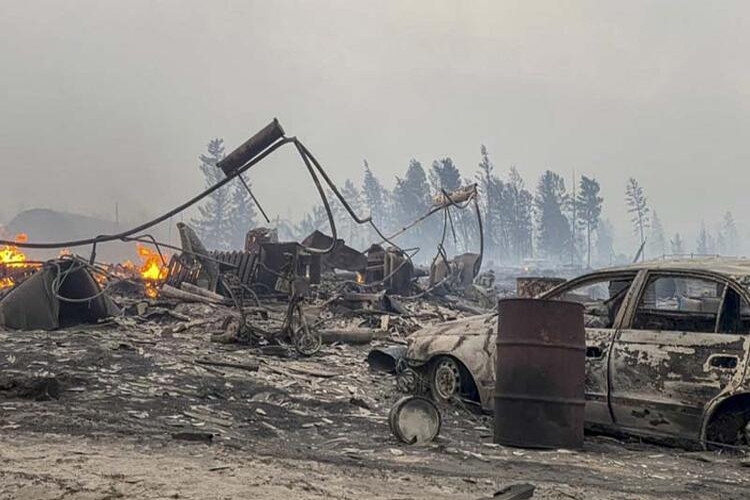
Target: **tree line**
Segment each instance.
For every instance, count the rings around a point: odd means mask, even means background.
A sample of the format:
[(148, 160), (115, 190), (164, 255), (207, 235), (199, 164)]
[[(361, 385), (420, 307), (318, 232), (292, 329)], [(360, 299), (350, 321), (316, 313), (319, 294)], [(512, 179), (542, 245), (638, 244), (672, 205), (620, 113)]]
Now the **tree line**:
[[(567, 189), (564, 176), (547, 169), (531, 188), (514, 165), (505, 173), (498, 172), (486, 147), (482, 144), (473, 175), (466, 177), (450, 157), (435, 160), (427, 168), (417, 159), (410, 160), (403, 174), (395, 177), (394, 188), (388, 189), (367, 162), (363, 160), (361, 182), (348, 179), (338, 189), (355, 212), (363, 216), (370, 215), (377, 226), (386, 234), (395, 233), (429, 211), (434, 197), (444, 191), (450, 192), (475, 183), (479, 192), (478, 209), (484, 227), (485, 261), (489, 264), (519, 266), (535, 259), (553, 265), (595, 266), (610, 265), (633, 257), (614, 255), (614, 226), (602, 218), (603, 200), (600, 183), (593, 177), (583, 175)], [(240, 183), (230, 183), (207, 198), (192, 223), (208, 246), (220, 249), (243, 248), (246, 231), (258, 224), (257, 213), (247, 192)], [(473, 205), (462, 210), (452, 207), (445, 216), (440, 211), (400, 235), (395, 242), (403, 249), (420, 249), (416, 261), (427, 262), (432, 259), (440, 241), (448, 255), (479, 251), (479, 226)], [(686, 246), (679, 232), (668, 238), (656, 211), (652, 211), (643, 188), (635, 178), (629, 178), (625, 190), (625, 199), (635, 236), (641, 244), (640, 258), (686, 253)], [(703, 224), (695, 248), (695, 253), (706, 254), (739, 252), (739, 237), (732, 214), (727, 212), (717, 230), (711, 233)], [(328, 193), (339, 236), (352, 247), (363, 250), (381, 239), (370, 226), (356, 224), (336, 197)], [(277, 229), (281, 240), (301, 240), (316, 229), (330, 234), (325, 208), (319, 203), (296, 221), (274, 219), (271, 224)], [(223, 178), (223, 172), (214, 165), (224, 156), (223, 139), (209, 141), (206, 153), (200, 156), (200, 168), (208, 187)]]
[(631, 218), (632, 227), (644, 250), (641, 254), (641, 258), (645, 258), (646, 250), (651, 258), (658, 258), (666, 256), (710, 256), (714, 255), (737, 256), (741, 253), (741, 244), (738, 229), (733, 215), (730, 211), (726, 211), (721, 221), (714, 226), (713, 230), (708, 230), (704, 220), (701, 223), (694, 246), (690, 247), (684, 240), (682, 235), (677, 231), (669, 238), (660, 218), (655, 210), (651, 210), (643, 189), (636, 179), (630, 178), (627, 183), (626, 190), (626, 201)]

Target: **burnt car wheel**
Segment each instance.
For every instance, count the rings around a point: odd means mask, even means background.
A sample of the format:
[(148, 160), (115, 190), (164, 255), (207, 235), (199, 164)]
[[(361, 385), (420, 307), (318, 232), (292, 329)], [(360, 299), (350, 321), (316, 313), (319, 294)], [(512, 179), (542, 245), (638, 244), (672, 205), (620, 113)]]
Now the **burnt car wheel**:
[(713, 444), (724, 444), (740, 446), (745, 446), (750, 445), (750, 409), (742, 410), (726, 411), (717, 416), (711, 423), (707, 431), (707, 438), (709, 442), (709, 446)]
[(430, 375), (430, 387), (433, 398), (438, 401), (448, 402), (461, 395), (462, 383), (461, 370), (457, 361), (451, 357), (445, 356), (440, 356), (433, 363)]

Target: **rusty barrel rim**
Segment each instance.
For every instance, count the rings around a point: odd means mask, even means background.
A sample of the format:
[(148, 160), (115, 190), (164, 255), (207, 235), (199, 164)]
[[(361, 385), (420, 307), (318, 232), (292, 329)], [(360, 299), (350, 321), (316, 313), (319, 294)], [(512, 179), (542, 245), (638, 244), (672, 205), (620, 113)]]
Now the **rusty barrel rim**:
[(584, 308), (583, 304), (578, 302), (545, 298), (516, 297), (512, 297), (508, 298), (503, 298), (498, 301), (498, 305), (505, 303), (516, 303), (520, 302), (533, 303), (537, 304), (540, 303), (545, 303), (562, 304), (567, 305), (564, 307), (570, 306), (580, 308), (582, 311)]
[[(440, 432), (442, 424), (442, 418), (436, 404), (430, 399), (420, 396), (409, 395), (402, 398), (396, 402), (390, 410), (388, 419), (390, 428), (393, 434), (402, 442), (408, 444), (429, 442), (436, 438)], [(400, 424), (399, 419), (403, 410), (408, 409), (407, 406), (418, 407), (414, 405), (418, 405), (421, 409), (430, 412), (435, 425), (432, 430), (427, 436), (420, 440), (415, 441), (416, 436), (408, 436), (404, 434), (404, 430)]]

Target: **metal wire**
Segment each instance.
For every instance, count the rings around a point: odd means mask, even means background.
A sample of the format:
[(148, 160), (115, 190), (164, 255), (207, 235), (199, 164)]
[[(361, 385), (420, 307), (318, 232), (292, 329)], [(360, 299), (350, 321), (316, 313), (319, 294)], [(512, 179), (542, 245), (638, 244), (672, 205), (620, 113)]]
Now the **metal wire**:
[[(65, 302), (74, 303), (82, 303), (89, 302), (98, 298), (103, 295), (113, 286), (118, 282), (107, 283), (107, 286), (103, 287), (97, 283), (99, 290), (96, 294), (83, 298), (75, 298), (65, 297), (60, 294), (60, 290), (68, 276), (73, 273), (85, 268), (98, 274), (103, 274), (100, 270), (93, 265), (77, 257), (63, 258), (58, 260), (52, 261), (45, 265), (53, 267), (57, 270), (52, 281), (51, 286), (52, 292), (57, 299)], [(66, 260), (71, 260), (71, 263), (63, 271), (61, 263)], [(119, 280), (124, 282), (124, 279)]]
[(230, 182), (236, 177), (264, 159), (283, 145), (296, 141), (296, 139), (285, 137), (271, 146), (246, 164), (218, 182), (182, 204), (172, 209), (160, 216), (138, 226), (119, 233), (97, 236), (92, 238), (62, 242), (46, 242), (42, 243), (24, 242), (17, 242), (10, 240), (0, 239), (0, 244), (7, 245), (13, 245), (20, 248), (41, 249), (69, 248), (114, 241), (123, 241), (127, 237), (144, 231), (164, 221), (185, 210)]
[[(312, 178), (325, 209), (332, 234), (332, 243), (329, 247), (322, 249), (310, 247), (303, 247), (308, 253), (323, 254), (331, 252), (335, 247), (337, 239), (337, 231), (331, 207), (318, 175), (320, 175), (353, 220), (359, 224), (369, 224), (381, 239), (380, 243), (387, 243), (401, 252), (406, 258), (384, 281), (396, 273), (407, 261), (414, 265), (412, 258), (416, 253), (410, 254), (394, 243), (394, 239), (440, 210), (446, 210), (446, 215), (449, 205), (464, 209), (473, 199), (476, 207), (476, 193), (473, 193), (463, 206), (457, 203), (443, 190), (445, 196), (449, 203), (433, 207), (424, 215), (390, 236), (386, 236), (373, 221), (371, 216), (363, 218), (358, 215), (344, 197), (312, 153), (295, 137), (285, 137), (270, 146), (260, 154), (219, 181), (184, 203), (145, 223), (120, 233), (98, 235), (92, 238), (60, 242), (35, 243), (31, 242), (18, 242), (0, 239), (0, 244), (11, 245), (23, 248), (40, 249), (68, 248), (92, 244), (92, 252), (88, 265), (93, 266), (95, 262), (96, 248), (99, 243), (115, 241), (136, 241), (154, 244), (163, 264), (168, 265), (159, 246), (185, 252), (182, 248), (159, 242), (148, 233), (136, 237), (132, 236), (156, 225), (183, 211), (224, 186), (237, 176), (244, 183), (243, 173), (267, 157), (282, 146), (289, 143), (294, 144)], [(186, 252), (212, 261), (221, 262), (213, 257), (195, 252)], [(481, 221), (477, 206), (480, 228), (480, 240), (483, 250), (483, 240)], [(450, 219), (454, 239), (456, 238), (452, 219)], [(480, 250), (479, 266), (481, 266), (482, 250)], [(443, 241), (445, 236), (444, 228)]]

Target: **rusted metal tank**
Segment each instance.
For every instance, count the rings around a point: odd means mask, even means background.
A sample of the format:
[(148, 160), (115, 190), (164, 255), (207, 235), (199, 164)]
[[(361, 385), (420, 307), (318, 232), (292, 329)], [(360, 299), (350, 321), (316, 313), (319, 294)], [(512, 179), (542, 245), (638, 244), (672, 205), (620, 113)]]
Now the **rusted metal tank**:
[(217, 163), (217, 166), (228, 176), (241, 167), (253, 159), (276, 141), (284, 136), (284, 130), (276, 118), (261, 130)]
[(535, 448), (580, 448), (583, 443), (585, 360), (585, 333), (583, 321), (583, 305), (571, 302), (527, 299), (507, 299), (499, 302), (494, 420), (494, 441), (499, 444)]

